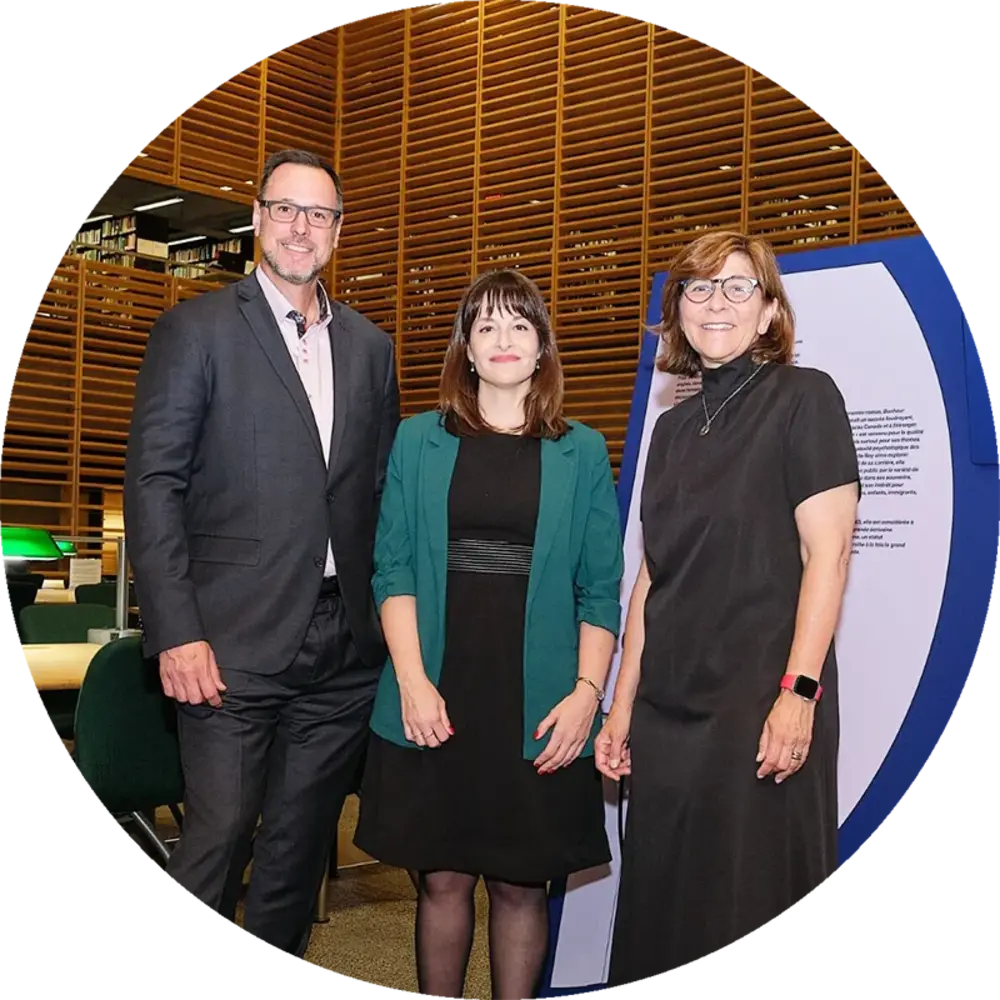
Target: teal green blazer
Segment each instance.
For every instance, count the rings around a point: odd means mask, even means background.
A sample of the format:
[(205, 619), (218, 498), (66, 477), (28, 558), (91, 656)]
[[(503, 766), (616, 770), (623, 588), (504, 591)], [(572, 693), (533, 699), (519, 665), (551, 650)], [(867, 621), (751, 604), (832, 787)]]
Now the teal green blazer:
[[(560, 440), (542, 440), (540, 501), (526, 600), (523, 664), (524, 690), (523, 757), (534, 760), (549, 738), (533, 739), (537, 725), (561, 699), (573, 691), (578, 669), (579, 624), (584, 621), (618, 635), (620, 620), (620, 584), (623, 571), (623, 548), (617, 500), (605, 440), (599, 432), (572, 421), (569, 430)], [(439, 681), (444, 652), (448, 535), (448, 496), (460, 440), (445, 430), (439, 413), (425, 412), (401, 422), (388, 462), (375, 543), (373, 589), (377, 608), (390, 596), (415, 595), (418, 631), (425, 672), (435, 685)], [(378, 736), (402, 746), (416, 747), (404, 737), (399, 691), (390, 657), (382, 671), (370, 726)], [(593, 739), (600, 727), (599, 712), (583, 753), (593, 754)]]

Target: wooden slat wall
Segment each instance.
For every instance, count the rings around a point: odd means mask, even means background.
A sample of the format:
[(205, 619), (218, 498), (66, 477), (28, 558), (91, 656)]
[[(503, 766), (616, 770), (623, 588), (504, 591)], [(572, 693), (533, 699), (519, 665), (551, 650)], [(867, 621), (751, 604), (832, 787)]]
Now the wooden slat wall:
[[(410, 13), (407, 87), (408, 107), (405, 159), (405, 201), (403, 213), (401, 311), (397, 336), (403, 414), (426, 409), (435, 404), (442, 356), (449, 337), (456, 305), (472, 273), (475, 173), (477, 150), (478, 75), (480, 54), (478, 4), (462, 3), (415, 9)], [(351, 155), (348, 148), (342, 154), (345, 159)]]
[(648, 24), (586, 8), (569, 8), (565, 16), (560, 137), (559, 205), (556, 220), (558, 235), (554, 321), (567, 379), (567, 409), (570, 415), (602, 430), (617, 463), (624, 441), (623, 412), (627, 415), (639, 344), (646, 131)]
[[(247, 69), (201, 100), (153, 140), (126, 173), (250, 203), (265, 155), (293, 144), (333, 158), (345, 183), (345, 228), (332, 268), (333, 293), (395, 337), (403, 412), (412, 413), (434, 405), (440, 365), (459, 297), (473, 274), (494, 266), (518, 266), (538, 281), (552, 311), (566, 372), (568, 412), (602, 430), (618, 467), (651, 276), (694, 234), (722, 226), (765, 235), (781, 252), (916, 233), (913, 218), (871, 165), (817, 114), (761, 74), (698, 42), (663, 28), (582, 7), (503, 0), (475, 0), (383, 14), (303, 41)], [(66, 259), (55, 274), (31, 330), (15, 383), (4, 445), (2, 518), (81, 531), (98, 522), (101, 492), (119, 489), (132, 385), (150, 323), (165, 306), (219, 286), (221, 280), (177, 279)]]
[(401, 159), (405, 99), (406, 45), (405, 15), (401, 13), (372, 18), (354, 26), (344, 36), (341, 100), (342, 114), (337, 146), (345, 191), (346, 235), (335, 255), (336, 297), (366, 315), (387, 332), (397, 328), (401, 204), (404, 192)]
[(197, 103), (182, 116), (179, 122), (180, 141), (177, 183), (188, 189), (212, 194), (253, 193), (259, 176), (261, 137), (261, 110), (262, 64), (257, 64), (228, 81)]
[(264, 61), (264, 116), (262, 132), (264, 157), (286, 148), (305, 149), (332, 160), (334, 149), (338, 31), (331, 30), (278, 52)]
[(136, 380), (150, 328), (157, 317), (176, 300), (170, 278), (165, 275), (89, 261), (83, 269), (84, 305), (82, 320), (82, 357), (79, 399), (79, 459), (76, 504), (78, 520), (77, 533), (100, 535), (103, 527), (104, 490), (120, 491), (123, 479), (127, 437)]
[(77, 395), (77, 382), (80, 364), (82, 278), (79, 261), (64, 260), (53, 276), (32, 325), (15, 377), (5, 432), (2, 465), (2, 507), (0, 521), (67, 530), (72, 524), (74, 513), (71, 494), (79, 441)]

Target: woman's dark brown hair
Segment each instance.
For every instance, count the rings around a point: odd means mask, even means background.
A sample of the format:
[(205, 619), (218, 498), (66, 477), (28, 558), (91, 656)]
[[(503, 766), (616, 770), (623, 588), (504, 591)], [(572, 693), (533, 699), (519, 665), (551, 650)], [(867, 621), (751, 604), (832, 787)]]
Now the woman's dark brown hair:
[(475, 435), (491, 430), (480, 413), (478, 401), (479, 375), (473, 371), (468, 358), (468, 344), (473, 326), (485, 303), (486, 316), (499, 310), (519, 315), (532, 324), (538, 334), (541, 353), (524, 405), (525, 417), (523, 435), (541, 438), (559, 438), (568, 431), (568, 424), (563, 415), (564, 379), (548, 312), (541, 294), (534, 282), (517, 270), (502, 269), (487, 272), (477, 277), (465, 292), (458, 308), (440, 379), (438, 408), (443, 416), (445, 429), (454, 434)]
[(790, 363), (794, 349), (794, 314), (783, 287), (775, 255), (769, 244), (763, 238), (726, 231), (718, 231), (701, 236), (684, 247), (670, 263), (669, 277), (664, 290), (661, 323), (652, 329), (664, 341), (664, 348), (656, 363), (661, 371), (681, 375), (694, 375), (700, 372), (699, 356), (687, 341), (680, 322), (680, 303), (684, 281), (691, 278), (712, 278), (721, 270), (726, 259), (731, 253), (742, 253), (751, 260), (756, 278), (765, 303), (777, 303), (768, 329), (756, 339), (751, 348), (751, 356), (755, 362)]

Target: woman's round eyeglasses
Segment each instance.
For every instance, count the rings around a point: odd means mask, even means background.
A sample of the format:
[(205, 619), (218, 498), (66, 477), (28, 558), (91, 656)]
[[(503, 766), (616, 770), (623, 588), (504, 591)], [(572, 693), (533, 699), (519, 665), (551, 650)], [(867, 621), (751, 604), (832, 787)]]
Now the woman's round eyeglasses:
[(750, 300), (760, 283), (758, 279), (740, 276), (731, 276), (726, 278), (707, 279), (697, 278), (688, 279), (680, 283), (684, 296), (690, 301), (697, 304), (705, 303), (713, 296), (717, 285), (721, 287), (723, 294), (728, 301), (735, 304), (740, 304)]
[(304, 213), (310, 226), (326, 229), (332, 228), (334, 224), (342, 215), (342, 210), (323, 206), (302, 206), (290, 201), (280, 200), (264, 200), (258, 199), (260, 205), (266, 210), (273, 221), (280, 223), (291, 223), (298, 219), (299, 213)]

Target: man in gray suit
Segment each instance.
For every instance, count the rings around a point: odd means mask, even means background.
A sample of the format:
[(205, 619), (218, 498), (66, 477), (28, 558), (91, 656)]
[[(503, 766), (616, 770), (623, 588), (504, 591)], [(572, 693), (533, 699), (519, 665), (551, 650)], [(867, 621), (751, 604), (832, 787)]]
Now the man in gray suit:
[(252, 873), (245, 903), (244, 928), (281, 949), (301, 955), (307, 945), (316, 895), (341, 808), (363, 754), (370, 710), (385, 652), (370, 588), (373, 540), (387, 457), (400, 416), (391, 338), (353, 310), (329, 299), (318, 278), (339, 241), (343, 210), (341, 182), (331, 166), (312, 154), (293, 150), (275, 154), (266, 163), (252, 217), (263, 260), (251, 275), (236, 284), (176, 305), (155, 322), (138, 379), (126, 462), (125, 520), (147, 655), (157, 655), (164, 692), (175, 700), (186, 789), (184, 827), (167, 869), (188, 890), (232, 919), (254, 829)]

